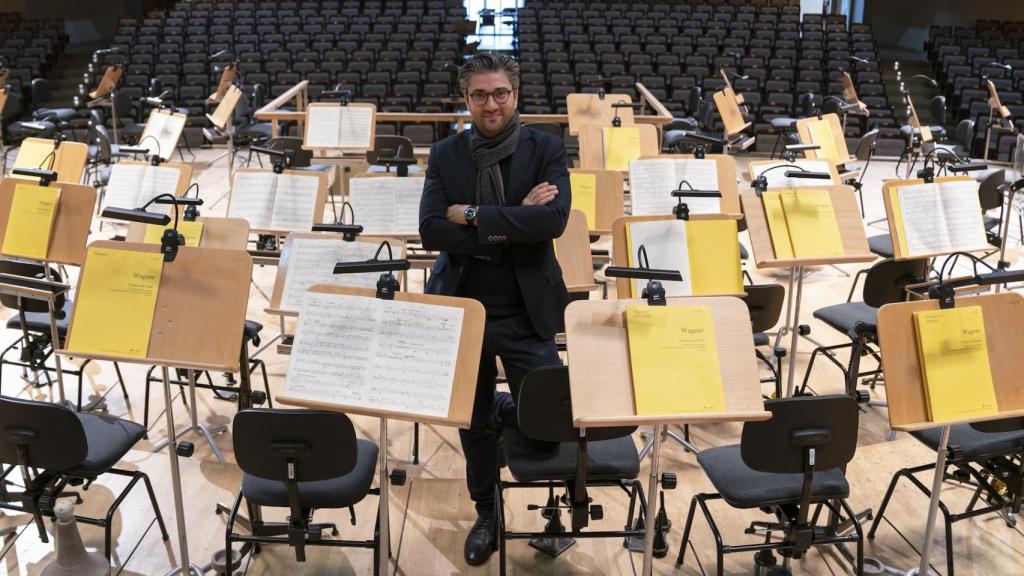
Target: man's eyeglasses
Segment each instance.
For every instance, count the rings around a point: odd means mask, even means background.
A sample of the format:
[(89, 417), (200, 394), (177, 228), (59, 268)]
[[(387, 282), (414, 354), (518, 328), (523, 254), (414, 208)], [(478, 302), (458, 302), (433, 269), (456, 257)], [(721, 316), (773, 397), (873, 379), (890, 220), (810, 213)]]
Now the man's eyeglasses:
[(493, 98), (496, 104), (501, 105), (506, 104), (509, 100), (512, 90), (501, 89), (493, 92), (476, 91), (469, 93), (468, 97), (471, 103), (476, 106), (480, 106), (485, 105), (489, 97)]

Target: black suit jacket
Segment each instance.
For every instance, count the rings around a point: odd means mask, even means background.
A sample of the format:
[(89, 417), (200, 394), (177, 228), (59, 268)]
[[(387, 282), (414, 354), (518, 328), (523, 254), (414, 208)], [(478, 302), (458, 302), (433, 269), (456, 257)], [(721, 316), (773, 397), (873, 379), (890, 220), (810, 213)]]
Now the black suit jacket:
[[(555, 136), (523, 126), (511, 163), (509, 180), (505, 188), (506, 206), (479, 206), (477, 226), (457, 225), (446, 220), (447, 207), (457, 204), (476, 205), (477, 169), (471, 153), (470, 134), (468, 130), (434, 144), (431, 150), (420, 208), (420, 236), (425, 249), (441, 251), (426, 287), (427, 294), (456, 295), (461, 282), (464, 266), (472, 255), (498, 256), (513, 263), (525, 306), (535, 330), (541, 337), (550, 338), (562, 328), (568, 295), (553, 249), (553, 239), (561, 235), (566, 225), (571, 204), (570, 181), (563, 142)], [(557, 186), (559, 194), (545, 206), (522, 206), (521, 202), (535, 185), (543, 182)]]

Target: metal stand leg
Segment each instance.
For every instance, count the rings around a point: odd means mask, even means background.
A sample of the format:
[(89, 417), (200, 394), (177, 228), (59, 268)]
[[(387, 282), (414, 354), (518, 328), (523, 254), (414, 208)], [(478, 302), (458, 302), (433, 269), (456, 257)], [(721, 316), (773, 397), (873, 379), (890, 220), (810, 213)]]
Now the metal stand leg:
[(379, 447), (379, 484), (380, 490), (379, 517), (380, 549), (378, 557), (379, 563), (379, 574), (383, 576), (390, 574), (390, 535), (389, 512), (389, 476), (387, 458), (387, 429), (388, 419), (381, 417), (380, 422)]
[[(226, 463), (223, 454), (213, 439), (213, 435), (227, 432), (227, 426), (221, 425), (209, 428), (199, 423), (197, 413), (197, 408), (195, 388), (195, 371), (187, 370), (188, 375), (190, 399), (190, 412), (191, 422), (189, 426), (178, 431), (172, 433), (173, 428), (168, 429), (168, 438), (154, 445), (152, 452), (158, 452), (181, 436), (189, 432), (198, 432), (206, 439), (219, 463)], [(165, 411), (170, 412), (173, 408), (172, 403), (168, 402)]]
[(119, 125), (116, 104), (116, 90), (110, 94), (110, 96), (112, 123), (112, 128), (113, 144), (119, 144)]
[(799, 324), (800, 306), (802, 294), (803, 274), (803, 266), (796, 266), (791, 273), (791, 286), (795, 276), (796, 280), (796, 287), (795, 300), (792, 311), (792, 321), (789, 328), (791, 337), (790, 348), (787, 353), (789, 357), (789, 363), (787, 381), (787, 391), (786, 396), (790, 397), (793, 393), (796, 364), (796, 359), (799, 337)]
[(668, 439), (672, 439), (682, 446), (688, 451), (694, 454), (699, 454), (701, 451), (685, 438), (674, 431), (668, 429), (667, 425), (661, 428), (660, 439), (655, 429), (655, 436), (649, 437), (639, 454), (640, 460), (643, 460), (651, 450), (655, 442), (662, 442)]
[[(180, 565), (167, 572), (165, 576), (185, 575), (192, 576), (203, 576), (203, 573), (199, 567), (190, 563), (189, 557), (182, 491), (176, 439), (172, 437), (168, 443), (172, 485), (175, 507), (179, 546)], [(167, 407), (165, 413), (168, 430), (174, 430), (175, 426), (173, 416), (169, 372), (167, 367), (162, 367), (162, 373), (165, 401)]]
[[(950, 431), (950, 426), (943, 426), (939, 445), (937, 449), (937, 458), (929, 505), (925, 535), (921, 550), (921, 561), (919, 567), (908, 571), (906, 576), (916, 576), (932, 574), (929, 567), (930, 561), (930, 549), (934, 538), (935, 522), (938, 512), (942, 486), (945, 472), (945, 467)], [(951, 546), (953, 542), (947, 542), (946, 546)]]
[[(645, 519), (644, 548), (643, 566), (641, 574), (644, 576), (651, 576), (653, 568), (653, 550), (655, 530), (653, 516), (648, 512)], [(655, 495), (658, 493), (658, 471), (661, 442), (656, 442), (653, 444), (648, 487), (648, 494)], [(660, 425), (655, 423), (653, 429), (654, 434), (657, 435), (657, 431)], [(648, 510), (652, 509), (648, 506)]]

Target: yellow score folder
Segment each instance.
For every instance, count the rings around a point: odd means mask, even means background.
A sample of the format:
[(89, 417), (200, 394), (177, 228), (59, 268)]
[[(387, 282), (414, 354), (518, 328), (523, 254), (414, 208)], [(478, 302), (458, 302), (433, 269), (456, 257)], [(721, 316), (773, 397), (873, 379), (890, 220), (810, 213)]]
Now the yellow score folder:
[(596, 229), (596, 200), (597, 176), (594, 174), (570, 173), (571, 195), (571, 208), (581, 210), (584, 214), (586, 218), (588, 231)]
[[(185, 246), (195, 247), (199, 246), (203, 230), (203, 222), (181, 221), (178, 224), (178, 231), (185, 239)], [(167, 229), (173, 229), (173, 226), (164, 227), (157, 225), (147, 225), (146, 228), (143, 243), (148, 244), (160, 244), (163, 233)]]
[(638, 415), (693, 413), (725, 411), (725, 402), (712, 313), (708, 306), (653, 306), (631, 305), (626, 308), (625, 314), (636, 411)]
[(2, 251), (6, 254), (40, 260), (47, 258), (54, 220), (60, 195), (60, 188), (18, 183), (15, 187), (3, 240)]
[(164, 259), (160, 253), (141, 252), (103, 248), (89, 248), (79, 286), (69, 344), (69, 351), (121, 356), (144, 357), (147, 352)]
[(764, 191), (762, 197), (776, 259), (806, 258), (840, 256), (844, 255), (844, 250), (833, 205), (828, 191), (803, 188), (798, 190), (789, 189)]
[(988, 355), (982, 308), (977, 305), (964, 307), (914, 312), (913, 316), (918, 340), (918, 348), (930, 421), (938, 422), (965, 419), (995, 414), (998, 410)]
[(845, 163), (849, 159), (840, 159), (835, 140), (830, 123), (825, 119), (812, 122), (808, 125), (812, 143), (819, 146), (816, 156), (818, 158), (823, 158), (839, 164)]
[(629, 169), (629, 162), (640, 158), (641, 152), (639, 127), (633, 126), (615, 127), (605, 126), (602, 130), (605, 159), (605, 169), (612, 170), (625, 171)]

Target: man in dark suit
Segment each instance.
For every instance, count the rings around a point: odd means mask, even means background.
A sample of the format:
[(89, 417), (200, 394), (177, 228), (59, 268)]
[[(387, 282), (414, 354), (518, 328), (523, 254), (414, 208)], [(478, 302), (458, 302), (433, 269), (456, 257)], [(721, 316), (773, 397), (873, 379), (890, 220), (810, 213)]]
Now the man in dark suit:
[[(507, 56), (484, 53), (468, 61), (459, 72), (460, 87), (473, 120), (472, 129), (436, 143), (431, 150), (420, 208), (420, 235), (425, 249), (441, 250), (425, 292), (477, 299), (485, 306), (487, 317), (471, 427), (459, 432), (467, 464), (467, 484), (479, 515), (466, 540), (465, 559), (471, 566), (485, 563), (494, 548), (495, 483), (498, 471), (497, 427), (515, 425), (514, 401), (523, 376), (536, 368), (560, 364), (553, 335), (561, 329), (568, 296), (551, 242), (565, 229), (571, 202), (570, 182), (563, 142), (552, 135), (520, 125), (517, 104), (519, 89), (519, 64)], [(501, 360), (512, 394), (496, 394), (496, 357)]]

